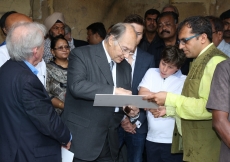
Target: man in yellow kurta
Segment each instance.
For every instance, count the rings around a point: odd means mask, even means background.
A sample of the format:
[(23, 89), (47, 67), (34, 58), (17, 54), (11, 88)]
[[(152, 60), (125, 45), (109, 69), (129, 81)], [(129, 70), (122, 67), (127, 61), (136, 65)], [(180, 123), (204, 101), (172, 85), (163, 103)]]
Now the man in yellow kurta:
[[(210, 90), (210, 85), (216, 65), (227, 58), (227, 56), (217, 49), (212, 42), (212, 28), (208, 19), (200, 16), (193, 16), (195, 17), (190, 17), (181, 22), (178, 28), (179, 48), (183, 50), (187, 58), (194, 58), (184, 85), (181, 96), (171, 93), (161, 92), (148, 96), (145, 98), (155, 102), (160, 105), (166, 105), (166, 114), (167, 116), (167, 108), (174, 107), (176, 113), (181, 119), (181, 125), (183, 144), (183, 154), (184, 152), (183, 160), (193, 162), (217, 162), (219, 157), (220, 141), (214, 130), (212, 128), (212, 114), (206, 110), (206, 105)], [(173, 143), (175, 144), (175, 139), (173, 139)], [(172, 110), (168, 109), (168, 113)]]

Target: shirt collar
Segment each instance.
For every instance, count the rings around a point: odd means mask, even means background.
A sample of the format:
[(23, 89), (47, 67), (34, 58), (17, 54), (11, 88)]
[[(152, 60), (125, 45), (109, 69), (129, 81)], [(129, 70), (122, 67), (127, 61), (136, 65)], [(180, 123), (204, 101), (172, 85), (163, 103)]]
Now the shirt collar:
[(0, 46), (6, 45), (6, 41), (5, 41), (3, 42), (2, 42)]
[[(136, 48), (133, 55), (132, 56), (133, 60), (136, 60), (137, 50), (137, 48)], [(126, 59), (127, 62), (128, 60), (128, 58), (124, 58)]]
[(211, 43), (203, 49), (198, 56), (198, 57), (204, 53), (212, 44), (213, 46), (213, 43)]
[(106, 56), (109, 64), (112, 60), (106, 49), (104, 44), (104, 40), (103, 39), (102, 44), (103, 48), (106, 54)]
[(136, 47), (134, 54), (132, 56), (135, 61), (137, 53), (137, 48)]
[(24, 62), (35, 75), (39, 74), (38, 73), (38, 70), (31, 64), (27, 61), (25, 59)]

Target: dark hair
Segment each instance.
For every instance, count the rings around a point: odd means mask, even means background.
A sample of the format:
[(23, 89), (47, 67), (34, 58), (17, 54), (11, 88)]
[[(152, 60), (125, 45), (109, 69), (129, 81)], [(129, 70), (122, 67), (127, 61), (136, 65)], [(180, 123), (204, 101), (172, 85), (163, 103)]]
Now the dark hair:
[(67, 40), (65, 39), (63, 35), (59, 35), (57, 36), (52, 38), (51, 41), (50, 48), (53, 49), (55, 48), (56, 44), (58, 41), (58, 40), (62, 39), (60, 40), (65, 40), (68, 45), (69, 45)]
[(220, 15), (220, 19), (223, 20), (230, 18), (230, 9), (224, 12)]
[(169, 11), (165, 12), (163, 12), (157, 17), (157, 21), (161, 18), (165, 16), (172, 16), (175, 22), (176, 25), (178, 22), (178, 16), (175, 12)]
[(181, 67), (184, 63), (186, 59), (186, 57), (182, 50), (181, 51), (178, 47), (178, 45), (173, 45), (175, 46), (166, 46), (162, 52), (161, 54), (161, 58), (164, 62), (169, 63), (175, 65), (178, 69), (181, 68)]
[(154, 9), (150, 9), (146, 11), (144, 17), (146, 20), (147, 15), (155, 15), (156, 13), (157, 16), (161, 14), (160, 13), (158, 10)]
[(99, 22), (94, 22), (96, 23), (93, 23), (86, 28), (87, 30), (91, 30), (93, 34), (98, 33), (103, 40), (106, 36), (106, 30), (103, 23)]
[(161, 11), (161, 13), (162, 13), (164, 9), (169, 8), (173, 8), (175, 14), (176, 13), (178, 16), (179, 18), (179, 12), (176, 6), (170, 5), (172, 4), (167, 4), (166, 7), (165, 5)]
[(127, 16), (124, 21), (124, 23), (134, 23), (144, 26), (144, 21), (142, 17), (140, 15), (136, 14), (132, 14), (128, 16)]
[(217, 17), (211, 16), (206, 16), (206, 18), (208, 18), (214, 26), (215, 31), (211, 31), (213, 32), (217, 32), (219, 31), (223, 32), (224, 30), (224, 25), (221, 19)]
[(5, 24), (6, 18), (10, 15), (14, 13), (18, 13), (15, 11), (9, 11), (5, 13), (4, 13), (0, 19), (0, 26), (2, 31), (5, 36), (6, 34), (3, 29), (4, 27), (5, 29)]
[(178, 29), (178, 33), (179, 33), (181, 29), (185, 26), (188, 26), (186, 27), (191, 28), (191, 33), (197, 34), (201, 34), (205, 33), (206, 34), (209, 41), (212, 42), (212, 29), (211, 22), (206, 18), (202, 16), (191, 16), (193, 17), (189, 17), (184, 20), (184, 21), (179, 24)]

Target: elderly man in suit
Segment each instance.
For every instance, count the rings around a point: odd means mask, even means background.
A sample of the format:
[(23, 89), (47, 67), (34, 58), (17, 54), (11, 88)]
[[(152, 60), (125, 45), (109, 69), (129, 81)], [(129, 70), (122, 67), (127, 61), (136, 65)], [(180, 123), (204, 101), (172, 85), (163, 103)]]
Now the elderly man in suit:
[(28, 22), (30, 23), (23, 23), (17, 24), (8, 32), (6, 40), (6, 45), (10, 55), (11, 59), (6, 62), (0, 69), (0, 116), (1, 127), (0, 140), (0, 161), (5, 162), (30, 162), (34, 161), (39, 162), (48, 162), (52, 161), (61, 162), (61, 145), (69, 149), (71, 136), (69, 131), (54, 110), (48, 94), (36, 75), (38, 71), (35, 67), (42, 59), (44, 47), (45, 28), (42, 24)]
[[(64, 114), (62, 116), (64, 121), (72, 132), (73, 136), (71, 151), (74, 151), (74, 162), (89, 161), (102, 161), (113, 162), (117, 160), (119, 150), (118, 133), (117, 129), (124, 115), (123, 111), (119, 108), (111, 107), (93, 107), (93, 105), (95, 94), (127, 94), (131, 95), (131, 68), (127, 61), (123, 58), (126, 58), (135, 51), (137, 35), (134, 29), (131, 25), (123, 23), (115, 24), (103, 42), (99, 44), (80, 47), (72, 50), (69, 59), (66, 101)], [(114, 65), (110, 67), (109, 63)]]
[(71, 29), (66, 23), (65, 25), (65, 29), (64, 27), (65, 32), (65, 36), (64, 36), (67, 41), (68, 41), (69, 45), (71, 48), (71, 50), (77, 47), (84, 46), (84, 45), (88, 45), (88, 42), (81, 40), (79, 40), (72, 38), (72, 34)]

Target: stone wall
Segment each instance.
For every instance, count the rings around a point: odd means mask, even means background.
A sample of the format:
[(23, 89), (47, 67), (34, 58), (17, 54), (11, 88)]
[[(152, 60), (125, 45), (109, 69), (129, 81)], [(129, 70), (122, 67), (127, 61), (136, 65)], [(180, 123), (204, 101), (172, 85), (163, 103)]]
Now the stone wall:
[[(47, 16), (56, 11), (64, 14), (67, 23), (72, 29), (72, 34), (74, 38), (79, 39), (86, 40), (86, 27), (90, 24), (98, 21), (103, 22), (106, 28), (107, 28), (111, 25), (124, 20), (126, 16), (132, 13), (141, 14), (139, 15), (144, 16), (145, 11), (151, 8), (155, 8), (160, 11), (164, 5), (169, 3), (177, 6), (180, 13), (180, 21), (189, 16), (198, 15), (211, 15), (218, 16), (224, 11), (230, 8), (230, 1), (222, 0), (140, 0), (86, 0), (0, 0), (0, 13), (1, 15), (7, 11), (14, 10), (18, 12), (23, 13), (33, 18), (34, 20), (42, 23)], [(5, 37), (0, 37), (0, 43), (4, 38)]]

